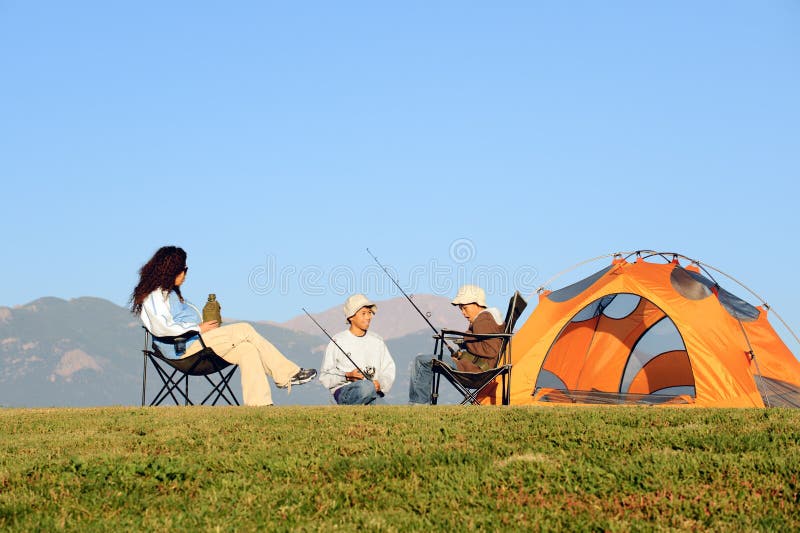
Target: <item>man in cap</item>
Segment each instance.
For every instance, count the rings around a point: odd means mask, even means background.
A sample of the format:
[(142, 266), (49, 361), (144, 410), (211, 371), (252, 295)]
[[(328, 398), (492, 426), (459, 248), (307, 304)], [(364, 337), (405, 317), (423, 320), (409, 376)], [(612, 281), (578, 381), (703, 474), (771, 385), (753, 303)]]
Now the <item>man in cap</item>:
[[(498, 308), (487, 308), (484, 290), (476, 285), (464, 285), (459, 290), (451, 304), (458, 307), (469, 323), (466, 333), (485, 334), (503, 333), (504, 328), (503, 319)], [(502, 342), (500, 338), (478, 340), (465, 335), (464, 340), (459, 343), (460, 350), (451, 356), (450, 366), (459, 371), (478, 372), (490, 369), (496, 366)], [(409, 390), (409, 402), (413, 404), (430, 404), (432, 380), (432, 355), (423, 354), (416, 357), (411, 374)]]
[[(327, 346), (320, 371), (319, 380), (330, 390), (339, 405), (370, 405), (389, 391), (395, 379), (395, 364), (389, 351), (381, 337), (369, 331), (370, 323), (378, 307), (362, 294), (354, 294), (346, 300), (343, 309), (349, 328), (333, 336), (334, 342), (330, 342)], [(369, 375), (363, 375), (358, 369)]]

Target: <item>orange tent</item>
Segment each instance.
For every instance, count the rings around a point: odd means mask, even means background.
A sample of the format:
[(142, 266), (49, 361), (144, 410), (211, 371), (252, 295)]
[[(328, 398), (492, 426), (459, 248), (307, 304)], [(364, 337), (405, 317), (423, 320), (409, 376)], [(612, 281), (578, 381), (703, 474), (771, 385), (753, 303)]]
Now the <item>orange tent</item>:
[[(633, 252), (624, 258), (618, 253), (609, 266), (582, 280), (553, 292), (540, 290), (538, 306), (512, 340), (511, 404), (573, 403), (638, 404), (688, 404), (698, 406), (733, 407), (800, 406), (800, 364), (767, 321), (766, 305), (755, 307), (720, 287), (710, 271), (714, 268), (673, 253)], [(484, 403), (500, 403), (492, 394), (482, 399)], [(679, 264), (682, 259), (688, 260), (686, 267)]]

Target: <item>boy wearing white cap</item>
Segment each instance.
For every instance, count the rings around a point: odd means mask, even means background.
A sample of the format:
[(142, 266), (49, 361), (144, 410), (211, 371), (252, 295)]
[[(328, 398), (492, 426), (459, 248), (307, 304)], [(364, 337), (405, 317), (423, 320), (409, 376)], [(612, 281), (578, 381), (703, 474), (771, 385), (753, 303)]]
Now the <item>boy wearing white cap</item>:
[[(326, 349), (318, 379), (330, 390), (339, 405), (370, 405), (389, 391), (395, 379), (395, 364), (388, 349), (380, 336), (368, 331), (371, 320), (378, 307), (361, 294), (355, 294), (346, 300), (343, 309), (349, 328), (333, 336), (334, 342), (330, 342)], [(357, 369), (361, 368), (369, 376), (365, 376)]]
[[(485, 334), (503, 333), (504, 328), (503, 317), (497, 308), (487, 308), (484, 289), (474, 285), (464, 285), (459, 290), (451, 304), (458, 307), (469, 323), (466, 333)], [(460, 343), (460, 349), (448, 362), (454, 369), (470, 372), (480, 372), (496, 366), (502, 342), (500, 338), (481, 340), (469, 340), (468, 335), (464, 342)], [(432, 380), (433, 376), (432, 371), (431, 355), (424, 354), (416, 357), (411, 373), (409, 391), (409, 402), (413, 404), (430, 404)]]

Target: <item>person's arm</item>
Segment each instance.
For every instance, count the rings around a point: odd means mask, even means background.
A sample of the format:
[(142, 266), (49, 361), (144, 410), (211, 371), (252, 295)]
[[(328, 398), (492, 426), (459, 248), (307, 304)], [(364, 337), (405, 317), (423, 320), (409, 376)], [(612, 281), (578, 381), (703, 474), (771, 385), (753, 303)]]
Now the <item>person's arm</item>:
[[(467, 335), (465, 344), (468, 351), (472, 354), (483, 358), (496, 360), (502, 345), (502, 339), (498, 338), (480, 340), (476, 339), (472, 340)], [(480, 313), (475, 319), (472, 325), (472, 332), (478, 334), (491, 334), (503, 332), (503, 326), (495, 322), (490, 313)]]
[(340, 352), (332, 341), (327, 346), (319, 372), (319, 380), (324, 386), (330, 390), (346, 382), (345, 378), (342, 376), (343, 372), (337, 367), (337, 356)]
[(179, 302), (180, 310), (176, 315), (175, 311), (177, 298), (174, 298), (174, 293), (170, 295), (169, 307), (173, 313), (173, 320), (178, 323), (190, 322), (192, 323), (199, 322), (199, 332), (204, 333), (219, 326), (219, 322), (215, 320), (203, 322), (200, 322), (202, 315), (200, 309), (186, 300)]
[(188, 321), (178, 322), (174, 320), (167, 300), (163, 298), (161, 291), (155, 291), (147, 296), (143, 303), (141, 313), (143, 321), (153, 335), (157, 337), (166, 337), (179, 336), (189, 331), (201, 331), (201, 325), (196, 322)]

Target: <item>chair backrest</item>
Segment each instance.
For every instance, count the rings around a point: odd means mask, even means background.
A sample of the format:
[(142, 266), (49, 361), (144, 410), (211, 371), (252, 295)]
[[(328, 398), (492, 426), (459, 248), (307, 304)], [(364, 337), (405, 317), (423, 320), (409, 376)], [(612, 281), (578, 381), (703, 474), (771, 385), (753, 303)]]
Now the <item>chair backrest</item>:
[[(509, 301), (505, 321), (504, 334), (513, 334), (513, 332), (517, 321), (527, 306), (527, 302), (517, 290)], [(501, 347), (499, 356), (497, 360), (497, 366), (505, 365), (508, 358), (508, 347), (510, 343), (510, 338), (504, 338)]]
[(517, 321), (527, 306), (527, 302), (517, 290), (509, 301), (508, 307), (505, 319), (505, 326), (504, 333), (512, 334)]

